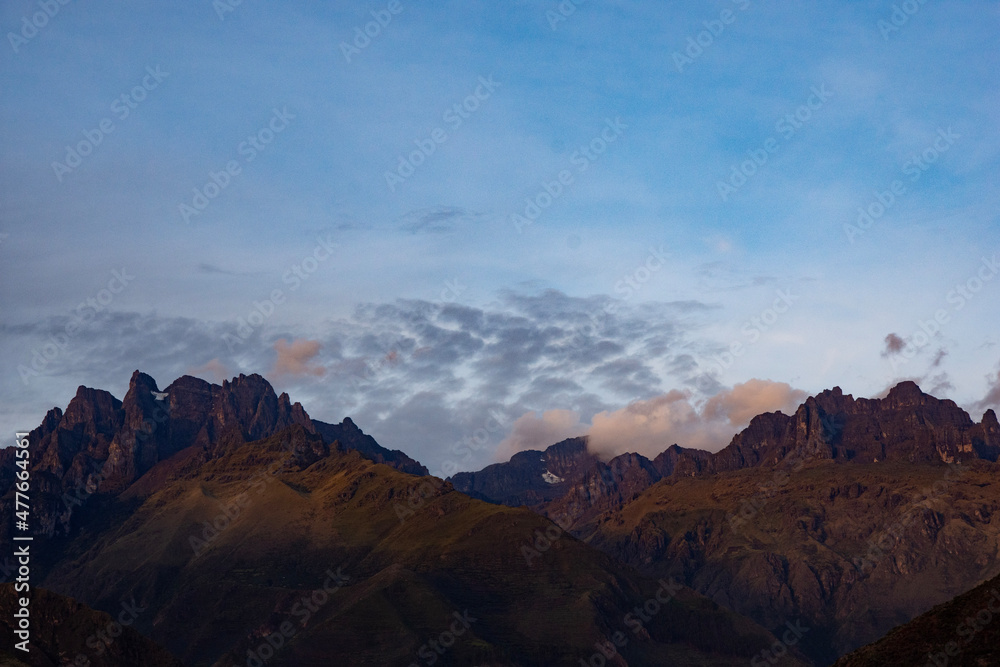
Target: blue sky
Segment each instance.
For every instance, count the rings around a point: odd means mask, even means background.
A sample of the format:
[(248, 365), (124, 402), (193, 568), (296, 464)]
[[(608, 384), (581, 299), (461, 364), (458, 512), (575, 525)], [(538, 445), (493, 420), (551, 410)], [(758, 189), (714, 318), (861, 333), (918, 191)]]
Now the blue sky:
[[(773, 410), (836, 384), (854, 395), (876, 396), (903, 377), (974, 412), (997, 406), (1000, 276), (989, 275), (1000, 247), (997, 174), (1000, 169), (1000, 7), (995, 3), (563, 2), (553, 2), (329, 3), (185, 3), (181, 6), (70, 1), (43, 19), (40, 3), (16, 1), (0, 8), (0, 108), (3, 150), (0, 159), (0, 353), (0, 422), (8, 432), (36, 426), (48, 407), (66, 405), (78, 385), (100, 386), (122, 397), (132, 370), (140, 367), (165, 385), (189, 371), (211, 380), (258, 371), (327, 422), (349, 415), (385, 445), (404, 449), (433, 468), (454, 457), (447, 448), (478, 430), (493, 410), (504, 424), (460, 468), (491, 461), (497, 442), (514, 449), (589, 428), (595, 414), (622, 415), (627, 405), (683, 407), (655, 437), (715, 447), (742, 424), (733, 417), (712, 424), (704, 406), (755, 379), (786, 388), (752, 404)], [(45, 363), (32, 359), (76, 314), (89, 315)], [(89, 137), (100, 142), (70, 170), (52, 166), (59, 162)], [(237, 344), (231, 341), (257, 304), (268, 316)], [(860, 207), (876, 214), (866, 229), (856, 228)], [(420, 165), (397, 173), (401, 158)], [(101, 309), (76, 309), (91, 298)]]

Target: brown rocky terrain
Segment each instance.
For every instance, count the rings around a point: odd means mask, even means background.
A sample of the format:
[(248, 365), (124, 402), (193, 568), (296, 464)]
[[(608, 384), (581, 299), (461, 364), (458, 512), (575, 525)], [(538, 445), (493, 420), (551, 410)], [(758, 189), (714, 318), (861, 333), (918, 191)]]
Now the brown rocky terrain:
[(15, 592), (13, 584), (0, 584), (0, 665), (7, 667), (54, 667), (67, 664), (83, 667), (183, 667), (181, 662), (135, 630), (130, 626), (134, 613), (142, 613), (141, 609), (129, 605), (129, 601), (113, 616), (92, 609), (71, 599), (40, 588), (32, 589), (29, 606), (32, 617), (31, 639), (26, 653), (12, 648), (19, 639), (14, 635), (13, 616), (18, 607), (16, 600), (21, 594)]
[(837, 661), (834, 667), (879, 667), (883, 665), (904, 664), (916, 667), (989, 667), (1000, 664), (1000, 577), (996, 577), (936, 607), (905, 624), (895, 628), (880, 640), (864, 647)]
[(452, 480), (473, 480), (479, 497), (510, 505), (523, 503), (556, 520), (572, 521), (571, 533), (652, 577), (677, 572), (692, 588), (776, 631), (790, 619), (801, 619), (813, 628), (802, 647), (819, 664), (825, 664), (1000, 571), (1000, 487), (996, 486), (1000, 428), (991, 409), (978, 424), (953, 402), (925, 394), (912, 382), (903, 382), (882, 399), (855, 399), (836, 388), (807, 399), (792, 416), (772, 412), (758, 416), (724, 449), (715, 454), (672, 446), (652, 460), (637, 454), (623, 454), (604, 463), (589, 456), (582, 438), (574, 477), (532, 495), (510, 491), (541, 485), (541, 468), (549, 452), (522, 452), (516, 456), (537, 462), (534, 467), (500, 464)]
[[(334, 654), (345, 665), (408, 665), (434, 659), (435, 664), (578, 665), (581, 660), (614, 664), (738, 665), (776, 645), (777, 639), (759, 626), (670, 580), (645, 577), (581, 542), (536, 513), (474, 500), (434, 477), (415, 476), (369, 460), (340, 441), (328, 442), (308, 417), (255, 375), (218, 386), (182, 378), (167, 388), (169, 412), (143, 437), (134, 435), (156, 407), (141, 398), (157, 388), (148, 377), (137, 373), (123, 402), (103, 392), (81, 389), (65, 413), (54, 409), (31, 435), (35, 479), (52, 509), (36, 537), (35, 552), (49, 555), (33, 563), (34, 582), (111, 614), (127, 601), (143, 609), (131, 626), (190, 665), (327, 665)], [(363, 441), (360, 429), (345, 421), (339, 432)], [(794, 648), (778, 664), (807, 664)]]
[[(325, 664), (327, 646), (347, 646), (357, 664), (409, 664), (450, 613), (473, 608), (488, 622), (465, 627), (466, 641), (435, 657), (443, 664), (578, 664), (605, 646), (607, 664), (737, 664), (761, 656), (792, 626), (803, 633), (785, 661), (825, 665), (1000, 573), (1000, 488), (997, 480), (1000, 427), (992, 410), (978, 424), (954, 403), (924, 394), (914, 383), (902, 383), (882, 399), (856, 399), (835, 389), (807, 399), (793, 415), (760, 414), (718, 454), (672, 446), (652, 460), (631, 452), (603, 462), (587, 450), (586, 438), (576, 438), (441, 482), (403, 452), (386, 450), (348, 419), (336, 426), (313, 420), (258, 376), (241, 376), (219, 386), (183, 377), (166, 388), (161, 402), (153, 379), (137, 372), (124, 399), (83, 387), (64, 412), (53, 409), (31, 435), (37, 524), (46, 556), (35, 565), (45, 587), (109, 612), (130, 595), (149, 610), (134, 627), (193, 665), (248, 663), (267, 640), (282, 644), (268, 664)], [(322, 593), (335, 565), (349, 575), (300, 629), (281, 634), (297, 602)], [(688, 585), (632, 635), (629, 614), (668, 580)], [(0, 479), (8, 488), (13, 478), (11, 450), (1, 450)], [(0, 504), (0, 513), (9, 518), (9, 492)], [(609, 645), (624, 626), (624, 646)]]

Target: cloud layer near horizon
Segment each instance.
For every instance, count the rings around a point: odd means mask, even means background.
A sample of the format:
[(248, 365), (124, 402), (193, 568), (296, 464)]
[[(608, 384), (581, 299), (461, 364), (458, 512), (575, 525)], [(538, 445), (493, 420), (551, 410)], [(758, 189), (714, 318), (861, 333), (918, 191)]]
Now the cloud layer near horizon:
[(673, 390), (649, 399), (636, 401), (621, 409), (599, 412), (593, 416), (591, 425), (582, 423), (579, 414), (569, 410), (549, 410), (540, 414), (526, 413), (515, 421), (510, 435), (502, 441), (495, 454), (495, 460), (507, 460), (513, 453), (530, 449), (541, 450), (565, 438), (589, 435), (588, 448), (606, 460), (627, 452), (636, 452), (652, 459), (673, 444), (715, 452), (721, 449), (758, 414), (775, 411), (791, 414), (807, 396), (807, 392), (793, 388), (786, 383), (753, 379), (730, 388), (722, 390), (704, 401), (697, 401), (691, 391)]
[[(589, 434), (595, 450), (605, 457), (632, 450), (653, 457), (671, 444), (717, 451), (757, 413), (772, 410), (792, 411), (806, 393), (783, 381), (753, 380), (727, 388), (719, 382), (714, 358), (723, 347), (706, 335), (705, 324), (715, 312), (711, 305), (692, 301), (632, 304), (604, 297), (576, 298), (552, 289), (536, 293), (507, 292), (487, 307), (415, 300), (360, 305), (350, 317), (330, 319), (305, 331), (268, 323), (232, 350), (222, 337), (234, 331), (233, 323), (113, 311), (101, 313), (79, 331), (45, 368), (22, 384), (0, 386), (0, 397), (14, 429), (34, 428), (49, 407), (65, 407), (81, 381), (123, 397), (132, 371), (138, 368), (165, 384), (186, 373), (219, 383), (237, 373), (261, 373), (318, 419), (335, 422), (348, 415), (386, 446), (405, 450), (437, 472), (446, 461), (457, 470), (474, 470), (523, 449), (543, 449), (566, 437)], [(28, 325), (0, 325), (0, 351), (31, 364), (23, 351), (66, 329), (66, 317), (53, 317)], [(1000, 378), (994, 374), (985, 397), (969, 406), (974, 411), (998, 407)], [(937, 352), (920, 380), (940, 385), (938, 373), (943, 353)], [(102, 334), (109, 329), (118, 332), (113, 340)], [(475, 449), (463, 446), (475, 436)], [(807, 387), (811, 394), (828, 387)]]

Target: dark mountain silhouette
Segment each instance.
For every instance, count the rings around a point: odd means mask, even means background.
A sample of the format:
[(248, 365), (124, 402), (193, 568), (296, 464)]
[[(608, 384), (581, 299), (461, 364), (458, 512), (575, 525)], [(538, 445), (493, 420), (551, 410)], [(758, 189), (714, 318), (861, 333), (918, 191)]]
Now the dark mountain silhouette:
[[(409, 474), (366, 458), (362, 452), (411, 468), (415, 461), (381, 448), (350, 423), (317, 426), (298, 405), (276, 395), (260, 376), (242, 377), (219, 386), (184, 377), (166, 388), (162, 407), (155, 404), (153, 380), (137, 372), (123, 402), (101, 391), (81, 389), (64, 413), (54, 409), (29, 436), (33, 455), (33, 496), (44, 500), (37, 519), (36, 553), (47, 555), (33, 563), (33, 582), (110, 614), (128, 600), (143, 608), (131, 627), (164, 646), (188, 665), (328, 665), (333, 657), (341, 664), (408, 665), (413, 664), (568, 665), (600, 658), (608, 664), (744, 665), (778, 640), (758, 625), (665, 578), (645, 577), (563, 532), (558, 525), (526, 509), (505, 508), (468, 497), (437, 478)], [(11, 456), (4, 454), (1, 476), (12, 480)], [(795, 649), (778, 664), (806, 664)], [(3, 514), (10, 517), (10, 493), (2, 497)]]
[[(825, 664), (1000, 573), (999, 426), (992, 410), (978, 424), (954, 403), (924, 394), (914, 383), (902, 383), (882, 399), (856, 399), (836, 389), (809, 398), (792, 414), (760, 414), (718, 454), (672, 446), (651, 460), (631, 452), (603, 462), (587, 450), (587, 438), (573, 438), (443, 482), (401, 451), (385, 449), (348, 419), (337, 425), (315, 421), (258, 375), (240, 376), (219, 386), (184, 376), (160, 392), (152, 378), (136, 371), (124, 400), (82, 386), (64, 412), (54, 408), (31, 434), (33, 519), (39, 540), (34, 571), (43, 587), (109, 613), (132, 597), (145, 609), (133, 627), (189, 664), (326, 665), (333, 646), (352, 664), (420, 664), (432, 641), (456, 623), (452, 645), (433, 656), (439, 664), (573, 664), (606, 651), (606, 664), (742, 664), (786, 647), (774, 643), (792, 627), (803, 629), (784, 664)], [(637, 626), (635, 611), (674, 582), (686, 585)], [(0, 482), (9, 490), (14, 480), (13, 449), (0, 450)], [(0, 501), (3, 537), (10, 537), (12, 491)]]
[[(287, 394), (277, 395), (269, 383), (259, 375), (241, 375), (218, 386), (190, 376), (183, 376), (164, 389), (167, 399), (157, 401), (152, 392), (160, 392), (154, 379), (135, 370), (123, 401), (105, 391), (81, 387), (64, 412), (57, 407), (49, 411), (41, 425), (30, 433), (35, 470), (33, 502), (35, 530), (50, 536), (65, 534), (80, 500), (94, 493), (120, 493), (162, 461), (182, 452), (206, 460), (220, 456), (237, 446), (275, 434), (295, 424), (320, 435), (329, 444), (339, 440), (344, 448), (356, 449), (371, 460), (417, 474), (427, 474), (427, 469), (401, 452), (385, 449), (355, 426), (349, 418), (336, 425), (311, 420), (299, 403), (291, 403)], [(0, 483), (9, 488), (13, 450), (0, 450)], [(10, 515), (1, 516), (0, 538), (9, 538)]]
[(330, 424), (313, 419), (312, 423), (316, 432), (328, 443), (338, 442), (347, 449), (357, 451), (370, 460), (379, 463), (383, 463), (402, 471), (416, 475), (429, 475), (428, 469), (399, 450), (389, 450), (381, 446), (369, 435), (364, 434), (348, 416), (339, 424)]

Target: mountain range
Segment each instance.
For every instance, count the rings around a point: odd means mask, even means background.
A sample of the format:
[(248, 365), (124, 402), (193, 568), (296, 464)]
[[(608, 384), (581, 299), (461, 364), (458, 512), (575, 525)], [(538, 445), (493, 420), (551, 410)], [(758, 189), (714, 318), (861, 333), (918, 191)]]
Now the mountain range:
[[(79, 608), (80, 628), (36, 635), (39, 665), (82, 651), (93, 664), (326, 665), (333, 651), (350, 665), (630, 665), (829, 664), (836, 660), (883, 659), (923, 616), (1000, 574), (1000, 496), (997, 478), (1000, 426), (992, 410), (976, 422), (952, 401), (936, 399), (906, 381), (880, 399), (856, 399), (836, 388), (807, 399), (793, 415), (762, 413), (717, 454), (672, 445), (652, 460), (632, 452), (604, 461), (589, 451), (586, 438), (575, 438), (441, 481), (402, 451), (385, 449), (346, 417), (339, 425), (319, 422), (256, 374), (215, 385), (186, 375), (161, 390), (152, 378), (136, 370), (124, 399), (82, 386), (64, 412), (55, 407), (30, 434), (35, 603), (50, 625)], [(99, 657), (81, 640), (125, 603), (144, 611)], [(0, 535), (7, 544), (12, 536), (14, 449), (0, 450)], [(962, 656), (990, 656), (986, 630), (974, 636)], [(124, 655), (149, 654), (144, 664)]]

